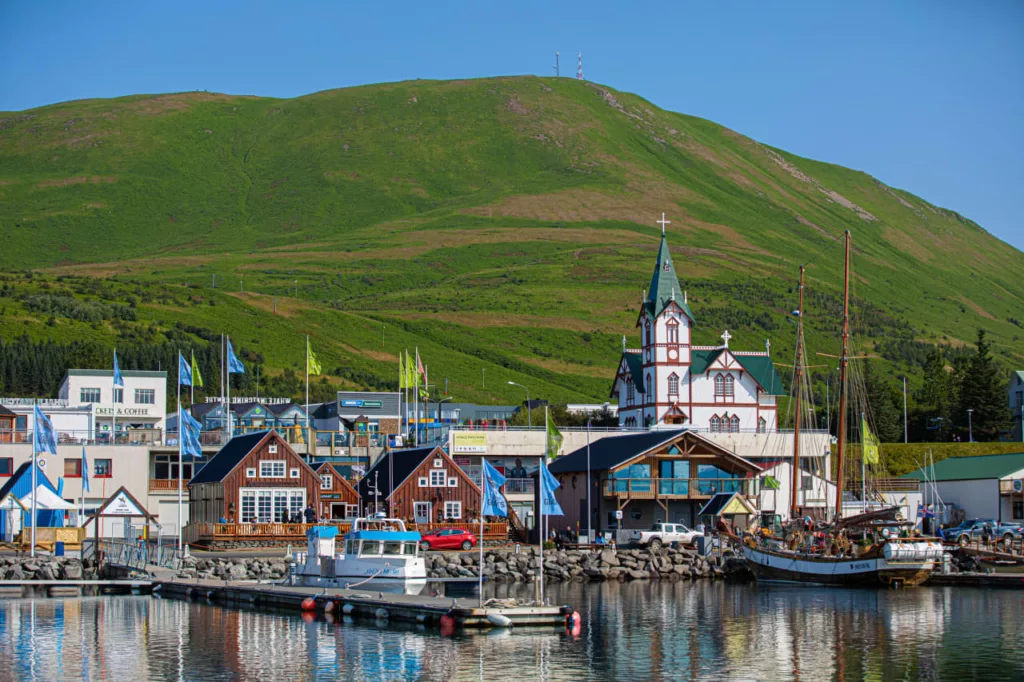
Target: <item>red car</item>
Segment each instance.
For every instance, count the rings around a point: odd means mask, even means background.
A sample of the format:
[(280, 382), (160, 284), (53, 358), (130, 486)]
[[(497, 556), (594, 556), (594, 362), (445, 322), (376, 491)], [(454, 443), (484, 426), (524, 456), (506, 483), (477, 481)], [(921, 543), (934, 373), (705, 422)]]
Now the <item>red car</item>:
[(452, 528), (448, 529), (439, 529), (422, 536), (420, 546), (422, 550), (441, 549), (457, 549), (468, 550), (477, 545), (477, 539), (474, 534), (462, 529)]

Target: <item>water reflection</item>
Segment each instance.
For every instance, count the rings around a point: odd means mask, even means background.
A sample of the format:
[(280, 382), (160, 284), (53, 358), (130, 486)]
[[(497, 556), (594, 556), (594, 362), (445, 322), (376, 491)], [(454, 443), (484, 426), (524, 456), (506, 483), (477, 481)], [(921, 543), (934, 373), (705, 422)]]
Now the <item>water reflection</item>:
[[(860, 591), (751, 587), (704, 583), (557, 585), (550, 593), (555, 600), (574, 604), (583, 616), (583, 629), (577, 639), (556, 631), (534, 629), (443, 637), (422, 627), (308, 619), (292, 615), (144, 597), (20, 600), (0, 601), (0, 679), (37, 680), (70, 679), (195, 680), (210, 679), (474, 679), (622, 679), (626, 680), (729, 679), (859, 680), (864, 679), (1024, 679), (1024, 627), (1019, 620), (1024, 596), (1016, 591), (921, 589), (898, 591)], [(495, 586), (497, 596), (516, 593), (516, 588)]]

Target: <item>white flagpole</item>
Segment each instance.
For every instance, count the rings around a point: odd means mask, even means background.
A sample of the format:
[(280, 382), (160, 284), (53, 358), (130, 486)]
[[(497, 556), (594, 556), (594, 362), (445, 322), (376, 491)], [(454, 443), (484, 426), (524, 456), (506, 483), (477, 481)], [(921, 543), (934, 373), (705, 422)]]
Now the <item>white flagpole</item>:
[[(221, 361), (220, 366), (220, 393), (222, 409), (226, 409), (224, 386), (225, 352), (224, 335), (222, 334), (220, 346)], [(225, 414), (222, 429), (226, 430), (226, 411)]]
[(81, 517), (80, 524), (84, 526), (84, 520), (85, 516), (84, 512), (85, 508), (85, 485), (87, 473), (87, 461), (85, 451), (85, 447), (83, 444), (82, 457), (81, 488), (82, 488), (81, 496)]
[[(190, 387), (190, 407), (194, 405), (194, 396), (195, 378), (193, 374), (192, 381)], [(194, 350), (190, 350), (190, 361), (191, 359), (190, 370), (191, 370), (195, 367), (194, 358)]]
[(540, 539), (539, 572), (540, 598), (541, 603), (544, 604), (544, 556), (543, 551), (546, 538), (545, 526), (544, 503), (544, 480), (543, 469), (547, 455), (549, 445), (548, 441), (549, 437), (547, 426), (548, 412), (548, 406), (545, 406), (545, 449), (539, 461), (540, 466), (538, 469), (538, 483), (541, 487), (539, 516), (540, 522)]
[[(112, 400), (112, 422), (111, 443), (116, 446), (116, 411), (117, 407), (116, 396), (116, 376), (114, 376), (112, 371), (112, 392), (111, 396)], [(114, 353), (114, 358), (116, 363), (116, 347)]]
[(178, 461), (179, 467), (178, 476), (177, 499), (177, 518), (178, 542), (179, 558), (183, 547), (182, 508), (182, 482), (183, 446), (184, 424), (183, 415), (180, 404), (181, 384), (181, 357), (179, 352), (178, 375), (177, 389), (178, 399)]
[(306, 385), (305, 402), (306, 424), (306, 461), (309, 462), (310, 460), (311, 436), (309, 426), (309, 337), (307, 334), (306, 339)]
[[(230, 365), (230, 358), (225, 358), (225, 371), (227, 404), (226, 406), (227, 410), (226, 417), (227, 417), (228, 433), (229, 440), (233, 438), (233, 410), (230, 409), (230, 376), (231, 372)], [(228, 348), (230, 344), (229, 336), (227, 336), (225, 348)]]
[(483, 455), (481, 455), (481, 499), (479, 511), (480, 521), (480, 533), (478, 538), (479, 554), (479, 606), (483, 607), (483, 598), (482, 591), (483, 587), (484, 565), (484, 554), (483, 550), (484, 542), (484, 504), (485, 498), (484, 491), (487, 485), (487, 473)]
[(36, 549), (37, 511), (37, 474), (39, 447), (39, 435), (40, 427), (37, 421), (38, 417), (35, 413), (36, 400), (33, 398), (33, 424), (34, 422), (32, 465), (31, 467), (32, 475), (32, 499), (31, 516), (30, 520), (31, 524), (31, 532), (30, 536), (31, 542), (30, 556), (34, 558)]

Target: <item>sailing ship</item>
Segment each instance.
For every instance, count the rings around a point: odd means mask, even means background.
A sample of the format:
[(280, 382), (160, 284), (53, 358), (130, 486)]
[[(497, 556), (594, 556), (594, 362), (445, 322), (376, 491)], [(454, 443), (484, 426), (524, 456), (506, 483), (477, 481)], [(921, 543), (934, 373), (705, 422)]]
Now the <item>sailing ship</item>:
[[(942, 558), (943, 550), (940, 542), (930, 538), (898, 538), (890, 536), (890, 529), (902, 525), (897, 518), (899, 508), (889, 507), (842, 519), (844, 458), (846, 446), (848, 346), (849, 342), (849, 304), (851, 236), (849, 230), (845, 234), (845, 250), (842, 349), (839, 359), (840, 382), (834, 515), (836, 522), (816, 532), (811, 522), (802, 518), (797, 496), (800, 480), (800, 457), (799, 444), (803, 371), (805, 367), (803, 329), (804, 265), (800, 269), (795, 376), (795, 414), (791, 496), (791, 520), (787, 534), (781, 537), (750, 536), (746, 538), (732, 537), (739, 544), (746, 563), (758, 581), (841, 586), (885, 585), (896, 586), (915, 586), (925, 582)], [(858, 548), (850, 539), (858, 535), (868, 544)]]
[(337, 526), (315, 526), (307, 531), (307, 551), (294, 553), (293, 570), (289, 580), (292, 585), (321, 587), (362, 588), (391, 593), (420, 594), (428, 581), (424, 557), (420, 556), (420, 532), (406, 530), (404, 521), (379, 515), (374, 517), (354, 519), (350, 532), (345, 534), (341, 551), (336, 551)]

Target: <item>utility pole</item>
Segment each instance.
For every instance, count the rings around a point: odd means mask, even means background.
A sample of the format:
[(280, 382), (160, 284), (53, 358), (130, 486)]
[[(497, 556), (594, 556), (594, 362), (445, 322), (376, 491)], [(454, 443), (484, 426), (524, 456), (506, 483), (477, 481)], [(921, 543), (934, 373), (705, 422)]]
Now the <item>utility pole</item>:
[(385, 333), (386, 325), (382, 323), (382, 348), (384, 347), (385, 343)]
[(973, 437), (972, 418), (973, 408), (967, 409), (969, 421), (969, 442), (973, 443)]
[(904, 440), (905, 444), (908, 443), (908, 423), (907, 400), (907, 388), (906, 375), (903, 378), (903, 391), (904, 413), (904, 432), (905, 430), (904, 437), (905, 436)]
[(486, 369), (484, 368), (482, 368), (482, 388), (485, 388), (485, 375)]
[(216, 289), (216, 275), (215, 273), (211, 273), (212, 279), (212, 288)]
[(560, 76), (559, 69), (559, 59), (560, 53), (556, 50), (555, 55), (556, 58), (554, 67), (556, 78)]

